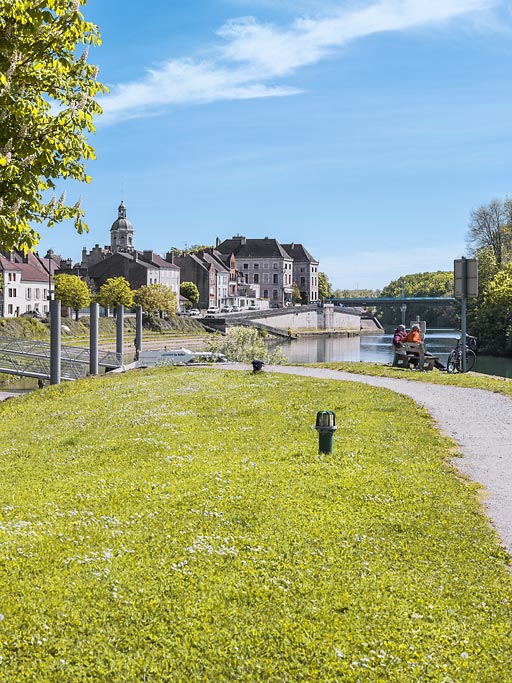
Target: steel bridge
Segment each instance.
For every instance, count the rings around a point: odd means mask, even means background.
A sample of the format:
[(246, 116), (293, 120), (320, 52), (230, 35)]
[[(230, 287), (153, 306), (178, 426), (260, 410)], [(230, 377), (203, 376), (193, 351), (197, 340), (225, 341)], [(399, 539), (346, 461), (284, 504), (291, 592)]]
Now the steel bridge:
[[(46, 380), (50, 380), (50, 343), (45, 341), (0, 337), (0, 373), (16, 375)], [(90, 355), (88, 348), (68, 346), (62, 345), (61, 350), (61, 380), (73, 380), (85, 377), (89, 369)], [(99, 352), (98, 365), (102, 367), (115, 368), (122, 366), (122, 354), (110, 351)]]
[(357, 298), (352, 297), (330, 298), (325, 299), (325, 303), (339, 304), (356, 307), (364, 307), (373, 306), (379, 304), (389, 305), (404, 304), (422, 304), (447, 305), (452, 305), (457, 303), (457, 299), (450, 297), (414, 297), (400, 296), (398, 297), (371, 297), (365, 298), (361, 297)]

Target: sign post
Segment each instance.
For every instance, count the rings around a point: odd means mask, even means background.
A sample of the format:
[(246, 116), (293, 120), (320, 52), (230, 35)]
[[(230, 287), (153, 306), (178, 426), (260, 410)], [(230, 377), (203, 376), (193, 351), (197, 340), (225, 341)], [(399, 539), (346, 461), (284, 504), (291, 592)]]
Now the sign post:
[(462, 369), (465, 373), (467, 365), (466, 359), (467, 321), (467, 298), (473, 298), (478, 296), (478, 262), (477, 258), (467, 259), (463, 257), (454, 261), (454, 293), (455, 297), (460, 297), (462, 306), (461, 315), (461, 334), (462, 356)]

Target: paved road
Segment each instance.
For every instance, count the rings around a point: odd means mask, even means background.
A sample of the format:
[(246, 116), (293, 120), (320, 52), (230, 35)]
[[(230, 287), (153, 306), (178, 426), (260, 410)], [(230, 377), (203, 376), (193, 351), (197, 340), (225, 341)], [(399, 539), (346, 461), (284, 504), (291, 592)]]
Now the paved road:
[[(487, 493), (483, 501), (489, 517), (497, 530), (506, 549), (512, 555), (512, 399), (503, 395), (481, 390), (429, 384), (415, 381), (359, 375), (320, 368), (289, 366), (266, 366), (265, 371), (343, 381), (357, 382), (385, 388), (409, 396), (428, 410), (442, 431), (454, 439), (459, 447), (462, 458), (454, 458), (453, 464), (462, 472), (485, 487)], [(221, 364), (218, 369), (245, 369), (250, 370), (250, 366)]]

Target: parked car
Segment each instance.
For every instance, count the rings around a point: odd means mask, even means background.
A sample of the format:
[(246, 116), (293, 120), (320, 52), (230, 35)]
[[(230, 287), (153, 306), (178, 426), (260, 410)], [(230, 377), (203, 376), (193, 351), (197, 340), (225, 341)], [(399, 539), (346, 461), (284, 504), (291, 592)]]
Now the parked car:
[(188, 315), (194, 317), (202, 316), (201, 315), (201, 311), (197, 308), (193, 308), (188, 311)]
[(220, 310), (221, 313), (228, 313), (232, 312), (233, 308), (233, 307), (229, 305), (224, 305)]
[(220, 313), (220, 309), (218, 307), (212, 306), (214, 307), (209, 307), (207, 310), (207, 315), (215, 315)]
[(248, 306), (248, 310), (259, 310), (259, 306), (255, 304), (251, 304)]
[(31, 318), (35, 318), (39, 319), (44, 317), (43, 316), (39, 311), (35, 310), (32, 310), (22, 313), (20, 317)]
[(232, 308), (232, 312), (238, 312), (240, 311), (240, 307), (236, 305), (233, 305)]

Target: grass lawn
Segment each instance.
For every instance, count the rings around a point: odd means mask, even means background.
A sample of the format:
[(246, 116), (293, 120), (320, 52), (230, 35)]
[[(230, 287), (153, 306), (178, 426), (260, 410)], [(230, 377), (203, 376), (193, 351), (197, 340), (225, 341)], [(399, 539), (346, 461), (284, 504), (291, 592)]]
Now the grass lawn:
[(379, 363), (359, 362), (327, 362), (325, 363), (312, 363), (303, 365), (314, 367), (321, 367), (356, 374), (403, 379), (413, 381), (462, 387), (467, 388), (481, 389), (512, 396), (512, 379), (504, 378), (474, 372), (450, 374), (436, 370), (421, 372)]
[[(0, 680), (15, 683), (226, 682), (418, 682), (505, 683), (512, 680), (512, 583), (505, 556), (481, 511), (478, 487), (458, 476), (449, 463), (454, 445), (435, 431), (427, 413), (407, 399), (381, 389), (355, 384), (288, 376), (171, 368), (161, 368), (56, 386), (1, 404), (0, 482)], [(336, 410), (339, 424), (333, 456), (317, 455), (318, 436), (312, 427), (318, 409)]]

